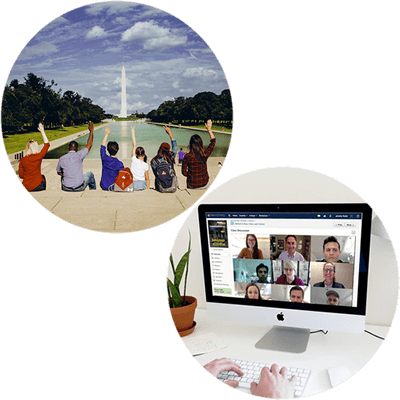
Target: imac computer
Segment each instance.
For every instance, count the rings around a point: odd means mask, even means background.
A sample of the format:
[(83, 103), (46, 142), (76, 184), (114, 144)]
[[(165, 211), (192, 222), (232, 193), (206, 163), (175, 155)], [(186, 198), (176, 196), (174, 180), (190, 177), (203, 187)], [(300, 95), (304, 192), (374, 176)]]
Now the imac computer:
[(359, 333), (363, 332), (365, 324), (372, 210), (368, 205), (363, 203), (347, 204), (201, 204), (198, 209), (207, 308), (210, 318), (227, 319), (252, 324), (273, 325), (272, 329), (257, 343), (255, 347), (300, 353), (306, 350), (311, 329)]

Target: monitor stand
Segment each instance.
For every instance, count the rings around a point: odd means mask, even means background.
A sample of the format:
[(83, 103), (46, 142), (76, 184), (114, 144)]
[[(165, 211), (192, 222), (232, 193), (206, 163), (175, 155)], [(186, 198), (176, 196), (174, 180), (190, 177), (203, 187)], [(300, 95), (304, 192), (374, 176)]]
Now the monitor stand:
[(295, 328), (274, 326), (273, 328), (268, 331), (266, 335), (259, 340), (256, 344), (255, 347), (259, 349), (287, 352), (294, 353), (301, 353), (305, 352), (308, 344), (310, 333), (310, 329), (301, 329)]

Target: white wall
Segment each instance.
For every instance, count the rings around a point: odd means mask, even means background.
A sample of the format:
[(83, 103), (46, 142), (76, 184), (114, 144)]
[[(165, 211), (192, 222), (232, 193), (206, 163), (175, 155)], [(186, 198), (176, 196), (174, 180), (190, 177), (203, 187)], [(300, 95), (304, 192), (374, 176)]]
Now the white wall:
[[(349, 188), (335, 180), (324, 175), (307, 170), (291, 168), (270, 168), (251, 172), (232, 179), (206, 195), (201, 203), (299, 203), (303, 202), (328, 203), (363, 202), (361, 198)], [(397, 302), (398, 288), (398, 275), (397, 264), (393, 248), (389, 239), (378, 218), (374, 216), (372, 231), (376, 233), (385, 233), (382, 237), (372, 234), (371, 241), (371, 249), (369, 283), (367, 310), (367, 324), (385, 325), (389, 326), (393, 318)], [(190, 230), (192, 237), (192, 248), (187, 293), (196, 297), (200, 308), (206, 308), (197, 212), (197, 206), (191, 213), (180, 230), (173, 248), (174, 260), (179, 260), (180, 256), (186, 251), (188, 243), (188, 231)], [(377, 221), (379, 225), (376, 230)]]

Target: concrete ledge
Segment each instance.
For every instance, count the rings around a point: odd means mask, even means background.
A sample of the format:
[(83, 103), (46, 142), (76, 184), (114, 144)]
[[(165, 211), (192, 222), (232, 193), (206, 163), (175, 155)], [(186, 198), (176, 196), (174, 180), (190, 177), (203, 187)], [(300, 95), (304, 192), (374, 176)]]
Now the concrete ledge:
[[(61, 190), (61, 181), (56, 172), (57, 160), (45, 159), (42, 164), (42, 174), (46, 175), (47, 190), (42, 192), (31, 192), (32, 196), (44, 207), (56, 216), (68, 222), (83, 228), (104, 232), (128, 232), (146, 229), (162, 224), (177, 216), (190, 207), (205, 193), (206, 189), (196, 190), (186, 189), (186, 179), (181, 173), (181, 167), (175, 166), (180, 189), (175, 193), (169, 194), (160, 193), (152, 189), (128, 193), (120, 193), (103, 191), (100, 187), (101, 171), (101, 160), (91, 159), (83, 160), (83, 172), (92, 171), (96, 179), (97, 189), (92, 191), (87, 188), (82, 192), (65, 192)], [(208, 170), (211, 184), (220, 170), (218, 162), (224, 163), (224, 157), (209, 157), (208, 162)], [(154, 177), (151, 169), (149, 173), (151, 187), (154, 188)], [(130, 159), (121, 159), (125, 166), (130, 166)]]

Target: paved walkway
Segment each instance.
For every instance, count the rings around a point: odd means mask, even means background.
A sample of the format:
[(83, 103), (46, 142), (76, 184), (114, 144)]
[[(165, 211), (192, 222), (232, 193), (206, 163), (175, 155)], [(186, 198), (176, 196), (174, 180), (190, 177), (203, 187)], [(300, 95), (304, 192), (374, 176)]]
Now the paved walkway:
[[(83, 161), (83, 172), (92, 171), (95, 175), (97, 190), (90, 191), (88, 187), (84, 192), (65, 192), (61, 190), (60, 178), (56, 172), (57, 160), (50, 160), (44, 159), (42, 163), (42, 174), (46, 175), (47, 190), (42, 192), (31, 192), (32, 196), (47, 209), (55, 215), (75, 225), (88, 229), (105, 232), (128, 232), (141, 230), (153, 227), (168, 221), (186, 210), (205, 193), (206, 189), (198, 190), (186, 189), (186, 178), (180, 173), (180, 167), (176, 166), (180, 190), (173, 194), (163, 194), (151, 189), (143, 191), (130, 193), (117, 193), (103, 191), (99, 185), (101, 174), (101, 160), (89, 159)], [(224, 157), (209, 157), (208, 162), (208, 169), (211, 183), (214, 180), (220, 169), (218, 162), (224, 163)], [(149, 170), (151, 188), (154, 187), (154, 174)], [(130, 159), (121, 159), (125, 166), (130, 166)]]

